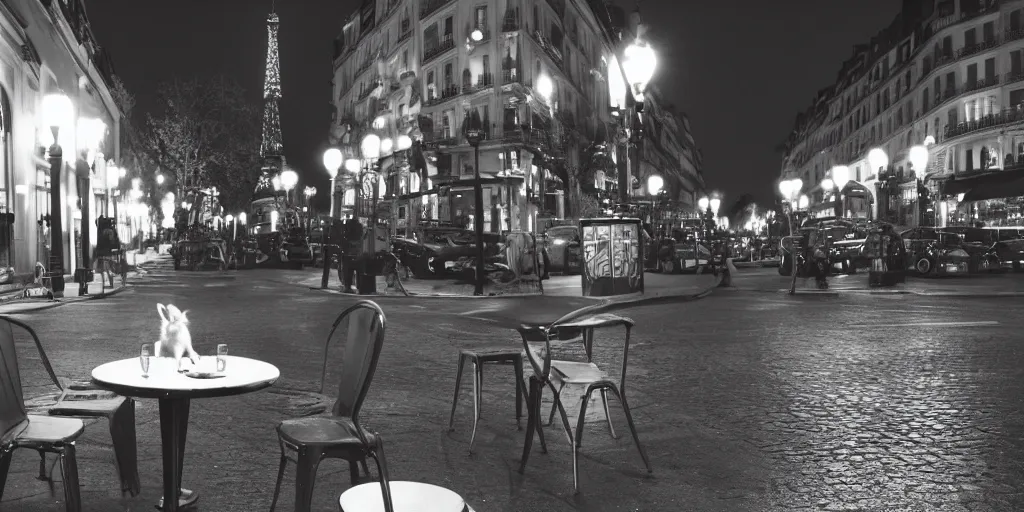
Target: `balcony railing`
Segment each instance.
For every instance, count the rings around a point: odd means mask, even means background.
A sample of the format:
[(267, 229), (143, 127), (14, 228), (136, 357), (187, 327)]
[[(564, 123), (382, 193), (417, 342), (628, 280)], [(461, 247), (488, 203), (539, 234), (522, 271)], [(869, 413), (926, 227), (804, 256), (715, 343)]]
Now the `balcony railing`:
[(1004, 32), (1003, 38), (1005, 42), (1013, 41), (1019, 39), (1024, 38), (1024, 29), (1018, 29), (1016, 30), (1008, 30)]
[(561, 69), (563, 65), (562, 55), (561, 52), (550, 43), (540, 30), (534, 30), (534, 37), (538, 43), (548, 56), (554, 61), (557, 66)]
[(977, 120), (960, 123), (954, 126), (947, 126), (944, 133), (945, 139), (949, 139), (954, 138), (974, 132), (1005, 125), (1024, 122), (1024, 109), (1008, 109), (1001, 112), (984, 116)]
[(449, 85), (449, 86), (442, 88), (438, 96), (428, 98), (424, 106), (431, 106), (436, 105), (455, 97), (460, 94), (460, 90), (458, 86), (454, 85)]
[(422, 7), (420, 14), (420, 18), (421, 20), (445, 6), (453, 2), (455, 0), (430, 0)]
[(1009, 84), (1017, 82), (1024, 80), (1024, 71), (1014, 72), (1004, 74), (1004, 84)]
[(514, 16), (510, 17), (505, 17), (503, 21), (502, 28), (502, 32), (511, 32), (516, 31), (520, 29), (520, 22), (518, 18)]
[(982, 89), (994, 86), (999, 84), (999, 76), (993, 76), (980, 79), (972, 83), (966, 84), (960, 94), (965, 94)]
[(992, 40), (983, 42), (961, 48), (957, 51), (955, 58), (958, 60), (998, 46), (999, 42), (997, 38)]
[(454, 48), (455, 47), (453, 35), (447, 34), (437, 46), (424, 50), (423, 63), (425, 63), (445, 52)]

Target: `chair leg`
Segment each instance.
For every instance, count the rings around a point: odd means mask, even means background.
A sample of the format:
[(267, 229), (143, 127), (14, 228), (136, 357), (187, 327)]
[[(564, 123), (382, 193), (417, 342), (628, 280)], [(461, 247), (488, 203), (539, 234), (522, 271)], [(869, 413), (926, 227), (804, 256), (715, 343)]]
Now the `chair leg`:
[(0, 450), (0, 500), (2, 500), (4, 492), (7, 477), (12, 457), (12, 452)]
[(77, 465), (76, 452), (74, 443), (70, 443), (64, 447), (62, 452), (59, 456), (61, 460), (61, 469), (66, 506), (66, 512), (81, 512), (81, 503), (79, 481)]
[(477, 372), (478, 386), (478, 393), (476, 394), (477, 404), (477, 415), (478, 417), (482, 416), (482, 398), (483, 376), (484, 363), (478, 360), (475, 366)]
[(584, 428), (585, 416), (593, 389), (587, 389), (583, 396), (577, 420), (575, 435), (575, 445), (578, 449), (581, 447)]
[(513, 362), (516, 382), (516, 410), (517, 430), (522, 430), (521, 420), (522, 412), (522, 404), (525, 385), (523, 382), (523, 362), (521, 358), (518, 358)]
[(613, 388), (611, 392), (615, 393), (622, 405), (632, 436), (649, 474), (653, 472), (649, 459), (639, 439), (637, 431), (625, 396)]
[(610, 414), (608, 402), (607, 389), (602, 388), (600, 391), (602, 401), (605, 415), (610, 434), (613, 439), (619, 439), (615, 431)]
[(128, 493), (133, 497), (139, 494), (141, 487), (138, 467), (136, 427), (135, 422), (135, 403), (133, 399), (127, 398), (108, 420), (118, 474), (121, 480), (122, 493)]
[(283, 444), (281, 447), (281, 456), (279, 466), (279, 470), (276, 481), (275, 488), (271, 505), (270, 512), (274, 511), (278, 500), (281, 487), (288, 459), (285, 454)]
[(571, 448), (573, 464), (573, 475), (574, 493), (579, 493), (578, 476), (578, 452), (574, 434), (566, 412), (560, 400), (556, 398), (555, 405), (560, 415), (566, 435), (567, 435)]
[(466, 356), (460, 355), (457, 372), (454, 395), (451, 412), (449, 426), (449, 431), (453, 430), (454, 419), (457, 407), (464, 367)]
[(350, 486), (354, 487), (358, 485), (359, 479), (359, 464), (354, 461), (349, 461), (350, 479)]
[(548, 421), (545, 426), (549, 426), (552, 425), (554, 420), (557, 409), (555, 404), (560, 398), (560, 394), (565, 386), (563, 382), (558, 389), (554, 391), (553, 403), (550, 412)]
[(370, 477), (371, 475), (367, 465), (367, 463), (365, 459), (364, 459), (360, 461), (361, 466), (365, 475), (365, 476)]
[[(535, 403), (529, 406), (533, 408), (532, 413), (537, 418), (534, 424), (537, 436), (541, 446), (542, 453), (547, 454), (548, 452), (543, 431), (543, 427), (541, 419), (542, 415), (542, 410), (541, 405), (543, 389), (543, 385), (542, 383), (537, 386)], [(531, 377), (532, 379), (536, 377)]]
[(472, 454), (476, 434), (480, 415), (480, 407), (481, 403), (480, 396), (481, 392), (480, 388), (482, 385), (480, 372), (482, 365), (479, 360), (474, 360), (473, 379), (473, 403), (474, 409), (472, 433), (469, 445), (469, 453)]
[(378, 434), (374, 434), (377, 436), (376, 442), (376, 446), (371, 450), (369, 454), (374, 460), (380, 475), (380, 482), (385, 512), (394, 512), (394, 508), (390, 488), (390, 479), (388, 474), (386, 461), (382, 441)]
[(536, 427), (539, 420), (539, 410), (535, 405), (540, 396), (537, 391), (540, 387), (539, 380), (532, 375), (529, 380), (529, 387), (527, 397), (528, 416), (527, 417), (527, 429), (521, 461), (518, 473), (523, 474), (531, 451), (534, 434), (538, 431)]
[(310, 512), (311, 508), (311, 504), (317, 469), (322, 455), (321, 450), (302, 447), (299, 452), (297, 461), (296, 484), (295, 512)]
[(46, 469), (46, 453), (42, 450), (37, 450), (40, 457), (39, 470), (37, 479), (45, 481), (49, 479)]

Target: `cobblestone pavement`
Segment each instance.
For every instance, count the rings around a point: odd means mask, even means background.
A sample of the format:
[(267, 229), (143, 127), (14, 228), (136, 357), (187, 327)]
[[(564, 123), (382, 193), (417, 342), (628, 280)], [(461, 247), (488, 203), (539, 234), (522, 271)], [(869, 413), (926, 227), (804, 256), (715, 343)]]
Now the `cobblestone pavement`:
[[(722, 290), (701, 301), (626, 310), (638, 322), (629, 354), (628, 394), (641, 439), (651, 458), (655, 474), (647, 475), (614, 400), (611, 413), (620, 439), (608, 437), (602, 418), (590, 415), (580, 459), (582, 494), (573, 497), (569, 447), (554, 425), (546, 429), (550, 453), (542, 455), (536, 445), (525, 475), (516, 473), (524, 435), (515, 429), (513, 380), (509, 368), (487, 368), (484, 382), (483, 413), (474, 456), (467, 455), (471, 406), (464, 390), (453, 433), (446, 431), (458, 349), (484, 343), (517, 344), (516, 336), (505, 328), (515, 319), (501, 312), (539, 299), (380, 299), (389, 321), (386, 346), (362, 415), (364, 423), (385, 437), (392, 477), (440, 484), (462, 494), (478, 511), (575, 510), (598, 511), (971, 510), (1023, 510), (1024, 354), (1018, 347), (1024, 321), (1006, 313), (1022, 305), (1015, 298), (969, 300), (902, 295), (785, 296)], [(309, 413), (330, 404), (314, 393), (328, 323), (353, 297), (313, 294), (300, 287), (280, 284), (274, 271), (149, 274), (118, 296), (20, 316), (38, 328), (59, 375), (82, 377), (101, 362), (135, 355), (139, 342), (154, 339), (158, 323), (154, 303), (171, 302), (190, 310), (196, 349), (210, 355), (217, 343), (229, 343), (232, 353), (267, 360), (282, 369), (281, 381), (262, 393), (193, 402), (185, 466), (185, 486), (201, 491), (200, 509), (221, 512), (265, 510), (270, 504), (278, 457), (274, 425), (283, 418)], [(144, 399), (137, 410), (143, 495), (132, 499), (119, 497), (105, 424), (89, 425), (79, 449), (84, 511), (151, 510), (161, 487), (156, 403)], [(34, 477), (38, 460), (33, 453), (17, 452), (0, 510), (35, 512), (61, 510), (59, 481), (55, 493)], [(319, 469), (313, 510), (335, 511), (337, 495), (348, 486), (347, 466), (327, 460)], [(29, 345), (19, 344), (27, 394), (38, 394), (45, 377)], [(599, 335), (596, 360), (610, 367), (619, 353), (614, 339)], [(292, 510), (294, 467), (289, 466), (278, 510)], [(557, 303), (541, 301), (543, 311), (524, 309), (526, 315), (556, 316)]]
[[(923, 295), (1007, 296), (1024, 296), (1024, 273), (991, 273), (944, 277), (930, 277), (908, 276), (907, 281), (894, 287), (878, 288), (868, 288), (868, 272), (862, 271), (856, 274), (831, 276), (829, 280), (830, 291), (849, 291), (854, 292), (871, 291), (879, 293), (909, 293)], [(775, 292), (790, 289), (792, 277), (778, 275), (778, 268), (740, 268), (734, 278), (735, 286), (743, 290)], [(797, 278), (797, 290), (808, 290), (815, 289), (814, 279)]]

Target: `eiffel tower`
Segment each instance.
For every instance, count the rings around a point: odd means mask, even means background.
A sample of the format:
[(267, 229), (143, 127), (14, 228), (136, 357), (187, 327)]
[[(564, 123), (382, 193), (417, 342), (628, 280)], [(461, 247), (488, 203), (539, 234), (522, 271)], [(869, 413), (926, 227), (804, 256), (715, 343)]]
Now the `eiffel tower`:
[(274, 8), (267, 18), (267, 39), (268, 43), (265, 70), (264, 95), (264, 108), (262, 120), (261, 165), (261, 175), (255, 190), (254, 199), (273, 194), (272, 178), (281, 172), (285, 165), (282, 132), (280, 122), (280, 109), (281, 89), (278, 38), (279, 19)]

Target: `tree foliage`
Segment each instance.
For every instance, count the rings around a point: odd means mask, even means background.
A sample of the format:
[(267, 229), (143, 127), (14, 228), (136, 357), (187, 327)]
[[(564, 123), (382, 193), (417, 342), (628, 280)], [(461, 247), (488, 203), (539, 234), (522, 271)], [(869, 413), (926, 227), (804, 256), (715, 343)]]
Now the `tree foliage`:
[(170, 175), (180, 194), (198, 188), (216, 187), (221, 192), (220, 203), (229, 211), (241, 210), (247, 207), (260, 174), (260, 108), (245, 98), (245, 92), (238, 84), (223, 77), (210, 79), (174, 80), (161, 86), (158, 93), (159, 105), (157, 112), (147, 114), (145, 150), (163, 172)]
[(159, 215), (159, 196), (156, 192), (155, 174), (157, 171), (155, 162), (147, 151), (147, 136), (144, 126), (140, 126), (134, 119), (136, 103), (134, 96), (119, 77), (114, 76), (110, 91), (122, 117), (120, 121), (120, 161), (116, 164), (127, 171), (126, 177), (120, 181), (120, 187), (123, 192), (128, 189), (133, 179), (137, 178), (141, 179), (143, 191), (149, 192), (148, 203), (152, 211)]

